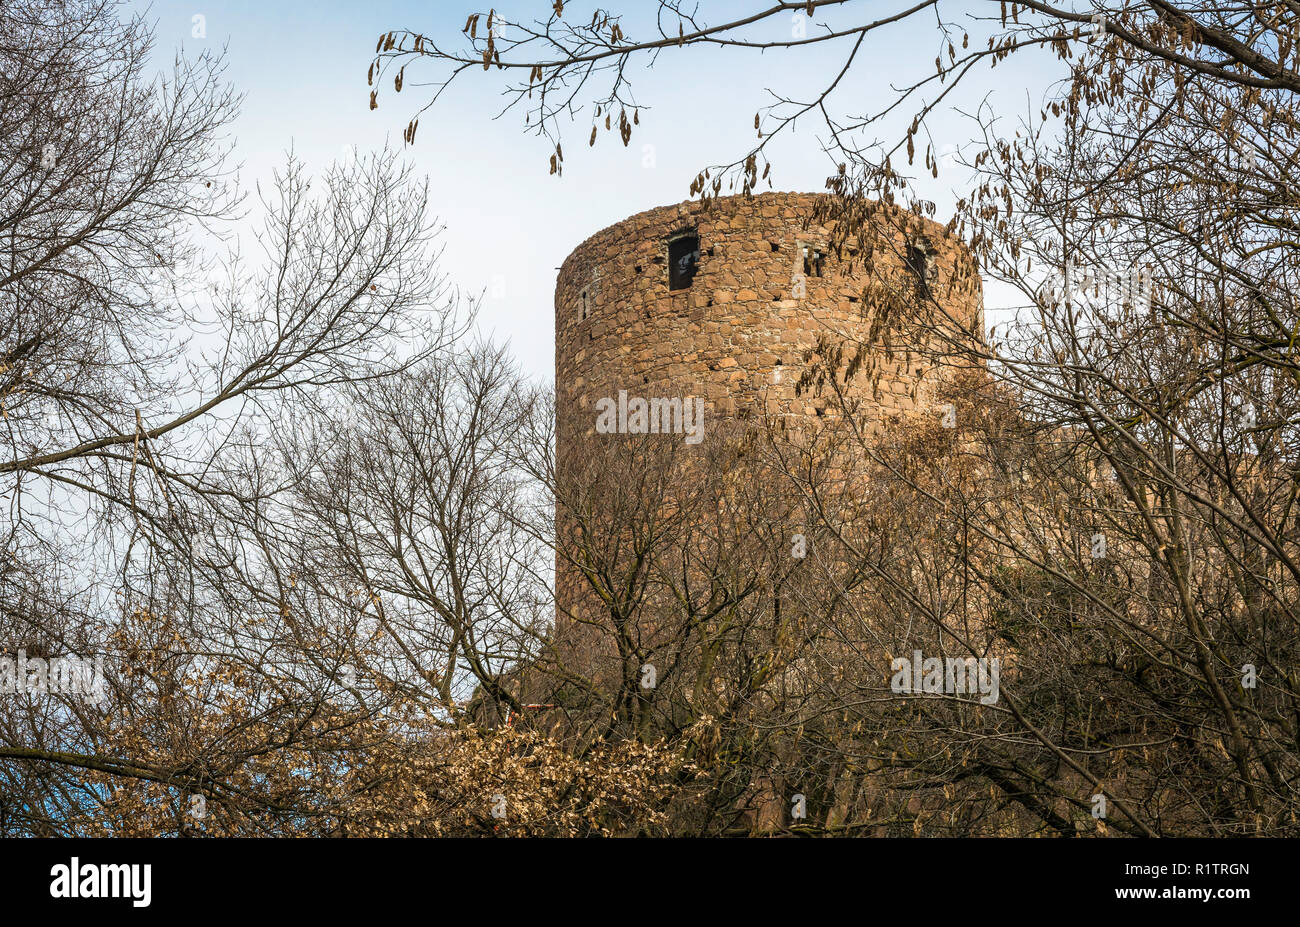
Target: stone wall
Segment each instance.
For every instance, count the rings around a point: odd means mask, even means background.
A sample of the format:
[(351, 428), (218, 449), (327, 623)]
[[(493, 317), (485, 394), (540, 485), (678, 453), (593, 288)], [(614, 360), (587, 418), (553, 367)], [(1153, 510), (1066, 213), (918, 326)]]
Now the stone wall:
[[(817, 194), (773, 193), (662, 207), (638, 214), (589, 237), (563, 262), (556, 288), (557, 477), (562, 488), (586, 485), (616, 435), (597, 434), (602, 400), (617, 400), (620, 390), (635, 398), (703, 399), (706, 433), (737, 435), (749, 423), (776, 415), (787, 426), (837, 412), (824, 390), (827, 372), (858, 407), (858, 415), (879, 420), (892, 414), (929, 414), (929, 395), (945, 370), (941, 352), (923, 349), (945, 332), (977, 337), (982, 329), (980, 281), (967, 251), (936, 223), (896, 208), (881, 207), (860, 235), (836, 237), (833, 223), (818, 221), (829, 201)], [(568, 639), (569, 657), (587, 672), (617, 649), (607, 641), (593, 644), (609, 617), (574, 563), (574, 516), (563, 513), (557, 523), (561, 547), (556, 566), (557, 640)], [(685, 233), (699, 236), (699, 265), (689, 287), (669, 289), (669, 243)], [(611, 515), (599, 503), (581, 514), (589, 525)], [(634, 491), (620, 485), (605, 494)]]
[[(826, 403), (814, 396), (796, 396), (795, 384), (817, 357), (808, 357), (822, 335), (870, 344), (880, 308), (872, 293), (905, 296), (917, 286), (916, 259), (908, 263), (909, 247), (929, 256), (928, 285), (961, 326), (978, 331), (981, 293), (966, 250), (935, 223), (894, 208), (875, 228), (876, 240), (864, 243), (854, 236), (838, 254), (828, 251), (834, 225), (817, 223), (814, 216), (824, 197), (816, 194), (772, 193), (714, 200), (707, 209), (696, 201), (645, 211), (597, 233), (578, 246), (562, 265), (556, 287), (556, 390), (561, 419), (595, 424), (595, 401), (623, 389), (633, 395), (704, 396), (710, 421), (763, 408), (785, 415), (816, 415)], [(880, 359), (877, 382), (851, 384), (884, 413), (916, 409), (935, 370), (921, 357), (896, 351), (894, 357)], [(699, 236), (700, 254), (697, 273), (687, 289), (669, 290), (668, 241), (687, 230)], [(820, 273), (804, 274), (804, 247), (823, 250)], [(560, 433), (561, 448), (578, 435)]]

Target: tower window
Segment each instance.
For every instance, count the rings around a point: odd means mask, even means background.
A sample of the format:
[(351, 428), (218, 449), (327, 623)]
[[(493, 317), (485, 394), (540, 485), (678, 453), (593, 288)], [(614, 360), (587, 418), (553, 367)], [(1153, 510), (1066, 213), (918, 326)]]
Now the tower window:
[(588, 291), (583, 289), (580, 296), (578, 311), (578, 317), (579, 321), (585, 321), (590, 315), (590, 305)]
[(935, 259), (928, 246), (924, 242), (908, 246), (905, 260), (908, 270), (914, 275), (917, 297), (922, 298), (930, 297), (931, 290), (931, 283), (936, 274)]
[(804, 272), (805, 276), (822, 277), (822, 269), (823, 255), (821, 249), (814, 246), (803, 245), (803, 256)]
[(696, 272), (700, 255), (698, 235), (683, 235), (669, 241), (668, 246), (669, 270), (669, 290), (676, 290), (690, 287)]

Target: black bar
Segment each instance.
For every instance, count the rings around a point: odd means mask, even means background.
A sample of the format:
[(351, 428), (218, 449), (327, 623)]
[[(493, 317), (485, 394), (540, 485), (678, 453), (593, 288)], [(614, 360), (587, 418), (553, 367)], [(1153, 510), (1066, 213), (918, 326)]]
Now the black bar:
[[(460, 899), (495, 915), (525, 909), (589, 919), (596, 910), (619, 916), (672, 916), (664, 905), (674, 897), (695, 915), (711, 910), (733, 916), (747, 909), (760, 916), (788, 904), (807, 911), (846, 903), (864, 914), (929, 910), (941, 917), (986, 916), (1017, 909), (1090, 913), (1127, 910), (1183, 916), (1194, 909), (1230, 917), (1250, 905), (1287, 903), (1293, 843), (1277, 840), (766, 840), (119, 840), (4, 840), (0, 885), (8, 914), (33, 906), (71, 916), (112, 910), (130, 919), (162, 915), (318, 914), (331, 917), (409, 907), (435, 920), (453, 916), (446, 905)], [(131, 898), (53, 898), (52, 885), (74, 856), (83, 875), (87, 865), (149, 864), (149, 905), (137, 907)], [(1136, 889), (1155, 897), (1119, 897)], [(101, 870), (95, 868), (91, 885), (98, 888)]]

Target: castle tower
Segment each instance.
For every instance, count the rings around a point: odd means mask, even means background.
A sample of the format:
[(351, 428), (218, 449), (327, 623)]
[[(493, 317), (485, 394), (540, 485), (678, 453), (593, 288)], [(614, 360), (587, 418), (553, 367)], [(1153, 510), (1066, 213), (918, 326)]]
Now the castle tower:
[[(938, 306), (938, 326), (973, 338), (981, 335), (981, 289), (975, 266), (965, 248), (936, 223), (891, 205), (861, 204), (870, 218), (856, 235), (836, 235), (835, 221), (824, 221), (831, 200), (820, 194), (771, 193), (683, 203), (645, 211), (596, 233), (577, 247), (561, 265), (555, 295), (557, 438), (557, 475), (562, 485), (595, 442), (618, 439), (609, 433), (612, 407), (614, 431), (636, 430), (628, 418), (638, 399), (683, 400), (689, 418), (693, 397), (702, 401), (705, 430), (772, 416), (811, 420), (835, 410), (808, 380), (826, 360), (826, 344), (840, 344), (869, 358), (870, 374), (845, 379), (842, 388), (873, 418), (924, 412), (944, 367), (917, 343), (882, 347), (882, 332), (897, 327), (898, 316)], [(572, 566), (557, 558), (558, 613), (583, 608), (584, 585)], [(651, 414), (653, 432), (675, 430), (668, 418), (678, 407), (663, 402)], [(565, 515), (558, 524), (564, 545)]]
[[(760, 412), (815, 416), (826, 402), (795, 389), (820, 338), (830, 336), (870, 347), (880, 336), (876, 327), (892, 301), (906, 305), (914, 292), (929, 293), (947, 316), (942, 322), (977, 335), (982, 324), (980, 280), (964, 247), (936, 223), (900, 209), (882, 207), (870, 241), (857, 234), (835, 248), (834, 224), (817, 221), (828, 197), (819, 194), (771, 193), (650, 209), (600, 231), (578, 246), (561, 265), (555, 294), (556, 398), (563, 426), (557, 436), (561, 457), (596, 420), (596, 401), (624, 390), (635, 396), (704, 396), (710, 421)], [(900, 350), (880, 362), (878, 381), (850, 383), (881, 415), (914, 410), (923, 404), (937, 371), (921, 357)]]

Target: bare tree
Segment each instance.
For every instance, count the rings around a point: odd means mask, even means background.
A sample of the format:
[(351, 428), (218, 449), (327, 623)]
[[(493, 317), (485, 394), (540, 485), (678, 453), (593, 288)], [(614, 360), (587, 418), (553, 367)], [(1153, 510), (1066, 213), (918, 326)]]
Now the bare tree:
[[(639, 67), (652, 67), (677, 55), (725, 48), (756, 55), (777, 52), (824, 70), (820, 90), (805, 98), (786, 97), (778, 86), (768, 91), (772, 101), (754, 115), (755, 142), (735, 157), (702, 167), (690, 186), (693, 196), (752, 191), (772, 178), (766, 152), (772, 139), (789, 132), (798, 120), (821, 123), (828, 153), (849, 169), (834, 189), (891, 198), (908, 190), (907, 168), (922, 154), (925, 169), (937, 176), (940, 154), (929, 135), (926, 118), (951, 100), (957, 87), (996, 79), (995, 66), (1015, 54), (1046, 54), (1060, 61), (1062, 80), (1048, 103), (1099, 92), (1137, 59), (1148, 63), (1158, 76), (1196, 76), (1232, 87), (1293, 93), (1300, 89), (1300, 73), (1294, 61), (1296, 9), (1289, 3), (1181, 4), (1156, 0), (1136, 4), (1093, 2), (1081, 7), (1035, 2), (980, 2), (955, 14), (936, 0), (880, 8), (852, 0), (801, 0), (756, 4), (752, 11), (711, 22), (701, 5), (659, 0), (652, 36), (629, 36), (619, 11), (597, 8), (589, 21), (566, 18), (564, 2), (556, 2), (545, 21), (513, 21), (496, 11), (468, 13), (463, 47), (441, 44), (417, 24), (379, 35), (368, 77), (371, 107), (376, 109), (391, 80), (395, 94), (408, 85), (432, 88), (405, 129), (408, 143), (416, 142), (419, 116), (460, 81), (482, 72), (480, 79), (501, 82), (506, 108), (524, 111), (524, 128), (548, 141), (551, 173), (563, 170), (563, 128), (572, 121), (585, 124), (580, 133), (593, 146), (602, 132), (616, 132), (627, 146), (648, 106), (636, 97), (631, 85)], [(862, 112), (846, 96), (847, 76), (870, 59), (876, 45), (894, 41), (901, 28), (933, 35), (934, 65), (900, 77), (878, 107)]]
[[(266, 217), (259, 266), (249, 270), (236, 251), (218, 279), (198, 239), (208, 230), (219, 232), (238, 202), (222, 137), (238, 102), (222, 82), (219, 58), (177, 62), (170, 78), (148, 76), (149, 28), (113, 3), (35, 0), (7, 5), (0, 15), (0, 236), (4, 264), (0, 284), (0, 387), (5, 445), (0, 484), (8, 514), (0, 579), (0, 640), (12, 671), (15, 660), (103, 659), (105, 693), (97, 708), (78, 695), (7, 693), (0, 736), (7, 830), (71, 830), (109, 795), (86, 779), (87, 770), (270, 806), (282, 801), (232, 784), (243, 758), (300, 740), (321, 690), (317, 680), (276, 679), (256, 627), (276, 595), (264, 586), (245, 598), (250, 573), (268, 581), (282, 556), (257, 556), (257, 534), (240, 530), (284, 490), (258, 462), (279, 423), (319, 412), (347, 385), (379, 381), (419, 362), (459, 332), (455, 299), (438, 273), (426, 189), (388, 152), (331, 170), (317, 191), (293, 160), (261, 198)], [(216, 706), (250, 684), (262, 694), (223, 714)], [(253, 717), (267, 726), (254, 742), (243, 738)]]

